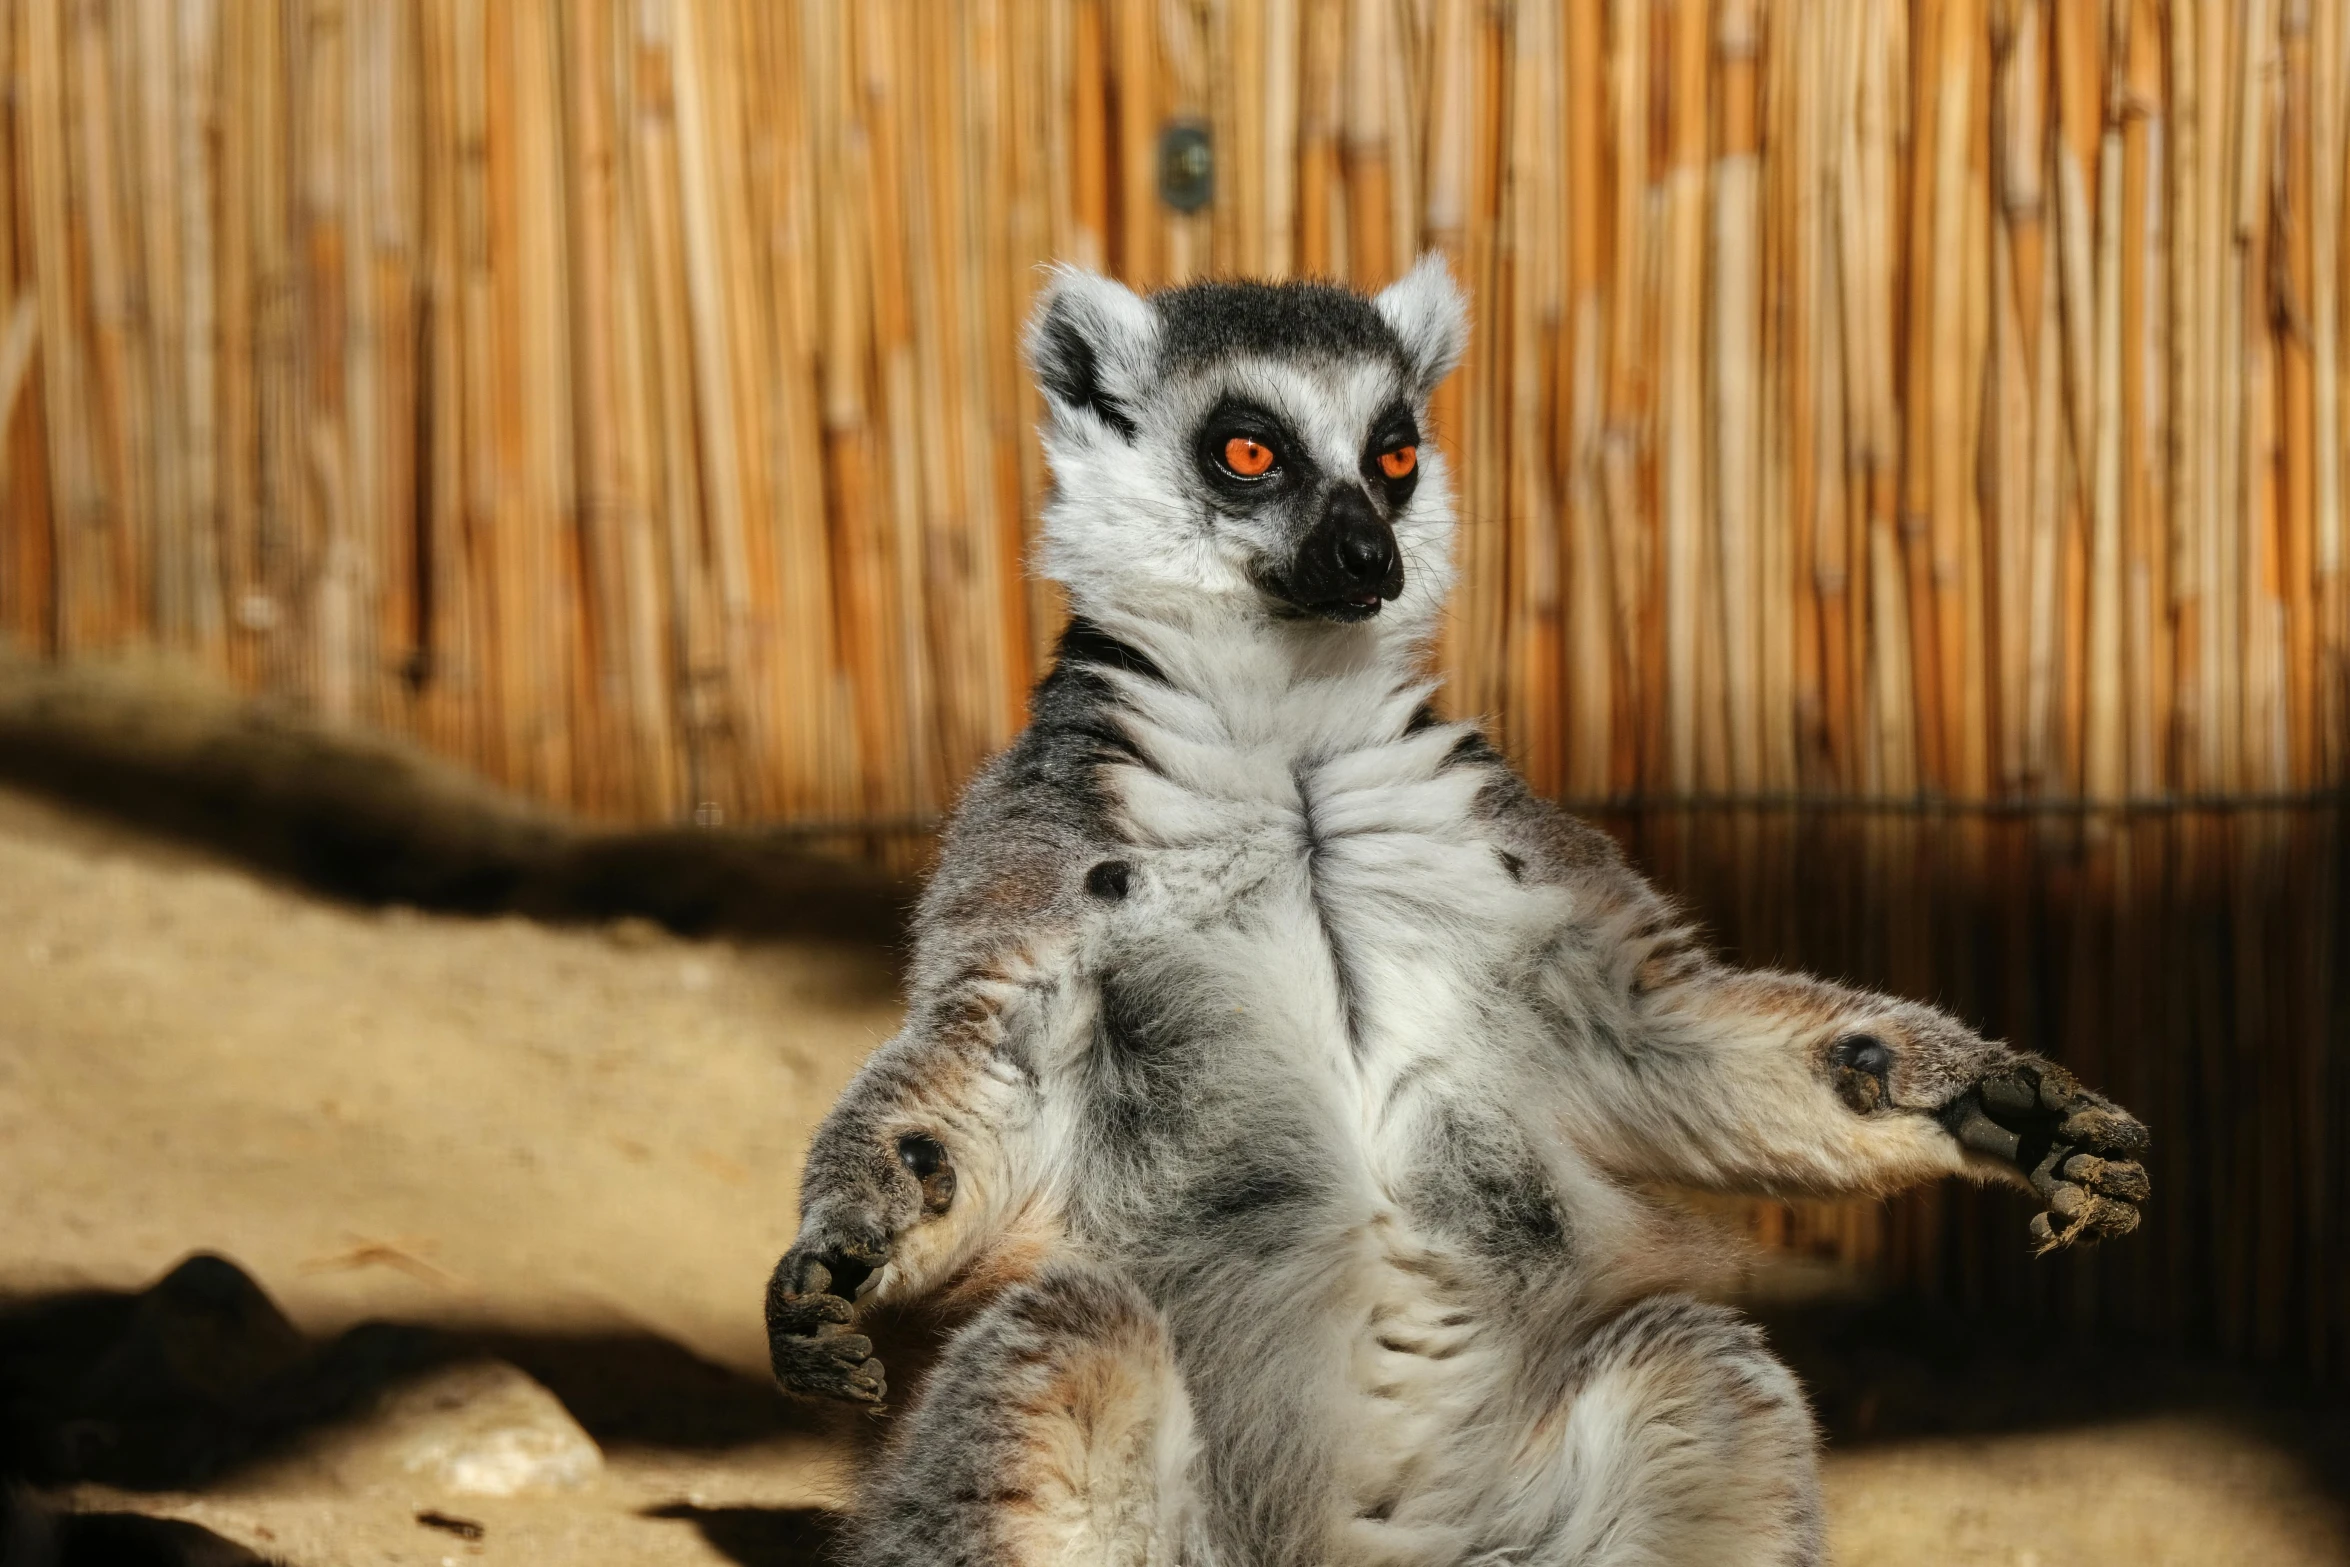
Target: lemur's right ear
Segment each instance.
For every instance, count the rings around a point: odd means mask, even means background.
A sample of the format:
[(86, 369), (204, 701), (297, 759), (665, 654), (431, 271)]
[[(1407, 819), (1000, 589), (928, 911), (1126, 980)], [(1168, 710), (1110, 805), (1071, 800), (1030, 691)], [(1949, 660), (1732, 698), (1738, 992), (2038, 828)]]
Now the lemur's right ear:
[(1129, 441), (1137, 428), (1129, 408), (1150, 382), (1160, 327), (1151, 305), (1124, 285), (1095, 273), (1065, 265), (1054, 268), (1032, 314), (1026, 337), (1026, 351), (1039, 383), (1055, 405), (1056, 417), (1089, 413)]

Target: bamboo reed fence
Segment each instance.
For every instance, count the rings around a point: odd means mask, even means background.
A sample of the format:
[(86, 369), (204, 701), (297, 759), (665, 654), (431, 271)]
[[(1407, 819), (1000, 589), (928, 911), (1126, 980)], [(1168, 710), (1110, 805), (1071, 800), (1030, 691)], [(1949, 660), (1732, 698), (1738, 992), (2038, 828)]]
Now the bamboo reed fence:
[[(2060, 1287), (2076, 1316), (2338, 1367), (2345, 1361), (2343, 947), (2339, 824), (2311, 799), (2350, 780), (2350, 605), (2343, 570), (2347, 16), (2321, 0), (222, 0), (0, 0), (0, 636), (59, 657), (160, 645), (339, 720), (407, 733), (517, 789), (600, 818), (920, 827), (1016, 726), (1060, 609), (1022, 564), (1045, 479), (1016, 338), (1043, 260), (1073, 259), (1151, 286), (1214, 273), (1321, 274), (1372, 287), (1435, 246), (1474, 294), (1476, 339), (1433, 420), (1461, 475), (1463, 588), (1441, 652), (1455, 709), (1483, 714), (1541, 790), (1596, 805), (1745, 952), (1846, 968), (1970, 1003), (2176, 1123), (2150, 1244), (2051, 1283), (1994, 1261), (1961, 1196), (1893, 1210), (1765, 1210), (1765, 1232), (2013, 1304)], [(1158, 138), (1174, 122), (1208, 128), (1214, 199), (1184, 213), (1159, 198)]]

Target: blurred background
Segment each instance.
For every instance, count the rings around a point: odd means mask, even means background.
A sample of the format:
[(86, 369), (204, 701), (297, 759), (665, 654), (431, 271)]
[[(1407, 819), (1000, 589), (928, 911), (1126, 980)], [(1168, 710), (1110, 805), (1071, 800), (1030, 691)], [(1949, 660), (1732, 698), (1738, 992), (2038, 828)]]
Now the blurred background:
[[(1944, 1188), (1885, 1204), (1713, 1203), (1759, 1247), (1750, 1290), (1820, 1398), (1846, 1561), (2350, 1561), (2341, 1392), (2350, 1373), (2349, 599), (2343, 565), (2350, 16), (2318, 0), (0, 0), (0, 848), (0, 1218), (8, 1465), (83, 1510), (169, 1513), (298, 1562), (592, 1550), (608, 1560), (796, 1561), (816, 1549), (871, 1425), (795, 1414), (762, 1389), (757, 1287), (784, 1242), (804, 1133), (892, 1018), (897, 914), (962, 781), (1017, 730), (1063, 611), (1024, 563), (1045, 476), (1017, 337), (1045, 261), (1073, 260), (1148, 287), (1232, 272), (1382, 284), (1434, 247), (1472, 292), (1476, 334), (1432, 421), (1461, 478), (1463, 583), (1440, 650), (1450, 710), (1481, 715), (1537, 788), (1600, 820), (1744, 962), (1796, 964), (1934, 999), (2108, 1088), (2156, 1130), (2146, 1228), (2093, 1254), (2029, 1258), (2019, 1199)], [(604, 1467), (444, 1507), (386, 1388), (425, 1364), (505, 1367)], [(195, 1247), (226, 1262), (146, 1287)]]

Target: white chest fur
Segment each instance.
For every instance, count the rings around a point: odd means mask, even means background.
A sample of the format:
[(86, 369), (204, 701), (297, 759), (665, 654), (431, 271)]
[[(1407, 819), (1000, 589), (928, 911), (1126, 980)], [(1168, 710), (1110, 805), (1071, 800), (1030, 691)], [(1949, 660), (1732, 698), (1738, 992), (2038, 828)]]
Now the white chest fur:
[(1483, 769), (1446, 764), (1465, 731), (1452, 725), (1407, 732), (1391, 687), (1366, 692), (1356, 733), (1332, 733), (1324, 691), (1310, 721), (1240, 723), (1194, 699), (1142, 699), (1128, 728), (1144, 760), (1116, 770), (1126, 835), (1136, 848), (1138, 913), (1163, 954), (1213, 978), (1270, 1071), (1313, 1108), (1347, 1179), (1316, 1255), (1346, 1260), (1317, 1284), (1335, 1307), (1322, 1389), (1338, 1487), (1332, 1527), (1348, 1560), (1446, 1560), (1461, 1546), (1448, 1522), (1501, 1466), (1477, 1437), (1517, 1362), (1488, 1273), (1458, 1240), (1413, 1222), (1411, 1199), (1428, 1180), (1430, 1122), (1439, 1111), (1506, 1118), (1526, 1112), (1511, 1091), (1530, 1026), (1511, 1018), (1497, 981), (1532, 934), (1570, 914), (1559, 895), (1524, 888), (1475, 810)]

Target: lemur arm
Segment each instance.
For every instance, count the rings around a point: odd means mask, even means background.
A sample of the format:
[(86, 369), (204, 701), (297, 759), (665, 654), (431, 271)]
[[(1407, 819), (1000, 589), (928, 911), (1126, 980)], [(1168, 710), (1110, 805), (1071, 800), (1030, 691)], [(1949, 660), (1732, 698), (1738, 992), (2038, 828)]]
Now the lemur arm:
[(915, 1002), (903, 1030), (873, 1053), (818, 1128), (802, 1171), (799, 1233), (771, 1276), (766, 1305), (772, 1360), (779, 1383), (794, 1391), (878, 1404), (886, 1394), (884, 1371), (865, 1337), (847, 1330), (864, 1302), (921, 1298), (972, 1268), (1015, 1227), (1027, 1193), (1020, 1132), (1031, 1116), (1031, 1086), (1007, 1044), (1018, 1029), (1032, 977), (1001, 963), (965, 973)]
[(2135, 1159), (2148, 1146), (2145, 1127), (2052, 1062), (1989, 1040), (1935, 1008), (1798, 974), (1733, 968), (1711, 957), (1665, 901), (1596, 834), (1578, 824), (1549, 824), (1550, 859), (1572, 891), (1581, 938), (1549, 954), (1536, 981), (1572, 1061), (1571, 1136), (1606, 1167), (1625, 1177), (1760, 1194), (1882, 1194), (1953, 1172), (2003, 1178), (2032, 1189), (2047, 1206), (2032, 1230), (2043, 1249), (2133, 1230), (2148, 1181)]

